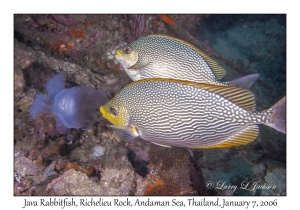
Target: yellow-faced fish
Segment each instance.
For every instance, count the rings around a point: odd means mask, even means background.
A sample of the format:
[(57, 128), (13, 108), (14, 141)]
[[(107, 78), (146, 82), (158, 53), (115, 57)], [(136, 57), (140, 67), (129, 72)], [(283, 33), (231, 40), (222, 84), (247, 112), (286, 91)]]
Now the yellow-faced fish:
[(255, 140), (259, 133), (259, 129), (258, 124), (263, 124), (271, 127), (284, 134), (286, 130), (285, 118), (286, 108), (286, 99), (285, 97), (270, 108), (261, 112), (256, 112), (254, 95), (247, 89), (230, 86), (218, 86), (178, 80), (154, 78), (150, 79), (137, 81), (130, 84), (124, 88), (112, 99), (100, 108), (102, 115), (111, 122), (116, 135), (121, 139), (125, 141), (129, 141), (139, 137), (143, 139), (162, 146), (170, 146), (192, 148), (222, 148), (247, 144)]
[(236, 86), (250, 88), (254, 82), (258, 79), (259, 75), (257, 74), (253, 74), (239, 78), (230, 82), (220, 82), (219, 80), (223, 78), (226, 72), (219, 64), (203, 52), (194, 46), (182, 40), (164, 35), (150, 35), (145, 37), (140, 38), (137, 40), (116, 50), (116, 58), (120, 63), (130, 78), (134, 81), (151, 78), (164, 78), (184, 80), (215, 85), (232, 86)]

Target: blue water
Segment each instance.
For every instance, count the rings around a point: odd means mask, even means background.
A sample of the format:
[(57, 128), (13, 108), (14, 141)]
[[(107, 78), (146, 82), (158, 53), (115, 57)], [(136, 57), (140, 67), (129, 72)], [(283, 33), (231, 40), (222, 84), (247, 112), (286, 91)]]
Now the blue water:
[[(260, 80), (252, 89), (255, 94), (257, 103), (257, 110), (261, 111), (271, 106), (286, 95), (286, 15), (211, 15), (200, 22), (199, 33), (199, 40), (202, 42), (208, 40), (211, 48), (224, 58), (234, 65), (229, 66), (217, 60), (228, 72), (224, 79), (226, 81), (248, 74), (256, 73), (260, 74)], [(281, 184), (286, 182), (286, 135), (280, 133), (266, 126), (260, 126), (260, 134), (257, 140), (245, 146), (233, 148), (226, 150), (213, 150), (197, 151), (200, 157), (198, 162), (202, 169), (206, 181), (210, 180), (216, 183), (224, 181), (230, 185), (240, 185), (243, 181), (264, 183), (277, 186), (277, 190), (256, 190), (250, 191), (238, 189), (233, 192), (233, 195), (285, 195), (285, 187)], [(215, 189), (220, 195), (224, 195), (229, 192), (219, 189)], [(236, 69), (231, 67), (236, 65)], [(237, 175), (240, 179), (236, 179)]]

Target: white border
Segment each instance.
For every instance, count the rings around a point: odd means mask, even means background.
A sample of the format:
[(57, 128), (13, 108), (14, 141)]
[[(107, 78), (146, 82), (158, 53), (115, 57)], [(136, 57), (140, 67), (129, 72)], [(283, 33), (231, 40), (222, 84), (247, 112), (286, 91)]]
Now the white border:
[[(143, 1), (130, 0), (124, 1), (117, 0), (111, 1), (59, 1), (55, 0), (47, 1), (21, 1), (7, 1), (1, 3), (1, 14), (0, 18), (1, 30), (1, 57), (0, 76), (1, 80), (0, 84), (1, 90), (1, 130), (3, 134), (1, 136), (1, 162), (0, 204), (3, 209), (21, 209), (25, 198), (31, 199), (39, 201), (40, 197), (19, 197), (13, 196), (13, 98), (13, 14), (18, 13), (187, 13), (203, 13), (207, 14), (232, 13), (287, 13), (287, 88), (288, 92), (287, 97), (287, 171), (287, 196), (283, 197), (226, 197), (230, 200), (241, 200), (260, 201), (278, 199), (278, 208), (286, 208), (292, 206), (299, 206), (298, 190), (299, 184), (297, 177), (299, 177), (299, 154), (298, 150), (299, 134), (296, 132), (299, 127), (299, 87), (298, 83), (299, 77), (299, 19), (298, 4), (293, 1), (264, 1), (260, 0), (244, 1), (226, 1), (222, 0), (206, 1), (192, 1), (188, 0), (182, 1), (165, 1), (161, 0)], [(156, 197), (157, 200), (171, 200), (176, 197)], [(186, 199), (186, 197), (178, 197), (179, 200)], [(79, 207), (75, 209), (85, 209), (88, 207)], [(132, 207), (122, 207), (122, 209), (127, 209)], [(107, 197), (107, 199), (114, 199), (114, 197)], [(214, 199), (217, 197), (209, 197), (209, 199)], [(38, 209), (32, 207), (27, 209)], [(75, 199), (80, 199), (80, 197), (75, 197)], [(94, 207), (98, 209), (104, 207)], [(135, 197), (129, 199), (135, 200)], [(201, 207), (193, 207), (198, 209)]]

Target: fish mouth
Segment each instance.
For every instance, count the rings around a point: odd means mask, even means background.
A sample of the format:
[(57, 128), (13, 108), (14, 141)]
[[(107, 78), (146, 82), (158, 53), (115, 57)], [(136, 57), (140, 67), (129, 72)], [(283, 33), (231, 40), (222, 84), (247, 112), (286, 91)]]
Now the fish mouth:
[(107, 111), (105, 107), (103, 106), (101, 106), (100, 109), (99, 109), (102, 115), (106, 120), (107, 118)]
[(116, 52), (116, 56), (115, 54), (116, 59), (120, 59), (118, 58), (122, 57), (122, 50), (120, 48), (115, 51)]
[(116, 52), (115, 57), (117, 61), (121, 64), (124, 69), (136, 70), (137, 64), (137, 62), (133, 64), (132, 65), (131, 58), (128, 59), (125, 55), (122, 49), (120, 48), (115, 51)]

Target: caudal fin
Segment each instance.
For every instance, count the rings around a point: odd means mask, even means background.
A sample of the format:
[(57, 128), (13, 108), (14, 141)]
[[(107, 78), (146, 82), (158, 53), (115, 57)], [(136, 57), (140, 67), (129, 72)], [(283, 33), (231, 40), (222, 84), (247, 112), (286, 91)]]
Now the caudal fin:
[(245, 88), (250, 89), (254, 83), (258, 80), (259, 76), (259, 74), (249, 74), (251, 75), (244, 76), (236, 79), (229, 82), (229, 86), (232, 86)]
[(274, 105), (265, 112), (271, 112), (271, 116), (268, 117), (269, 122), (265, 124), (275, 129), (280, 132), (285, 134), (286, 132), (286, 96), (284, 97)]

